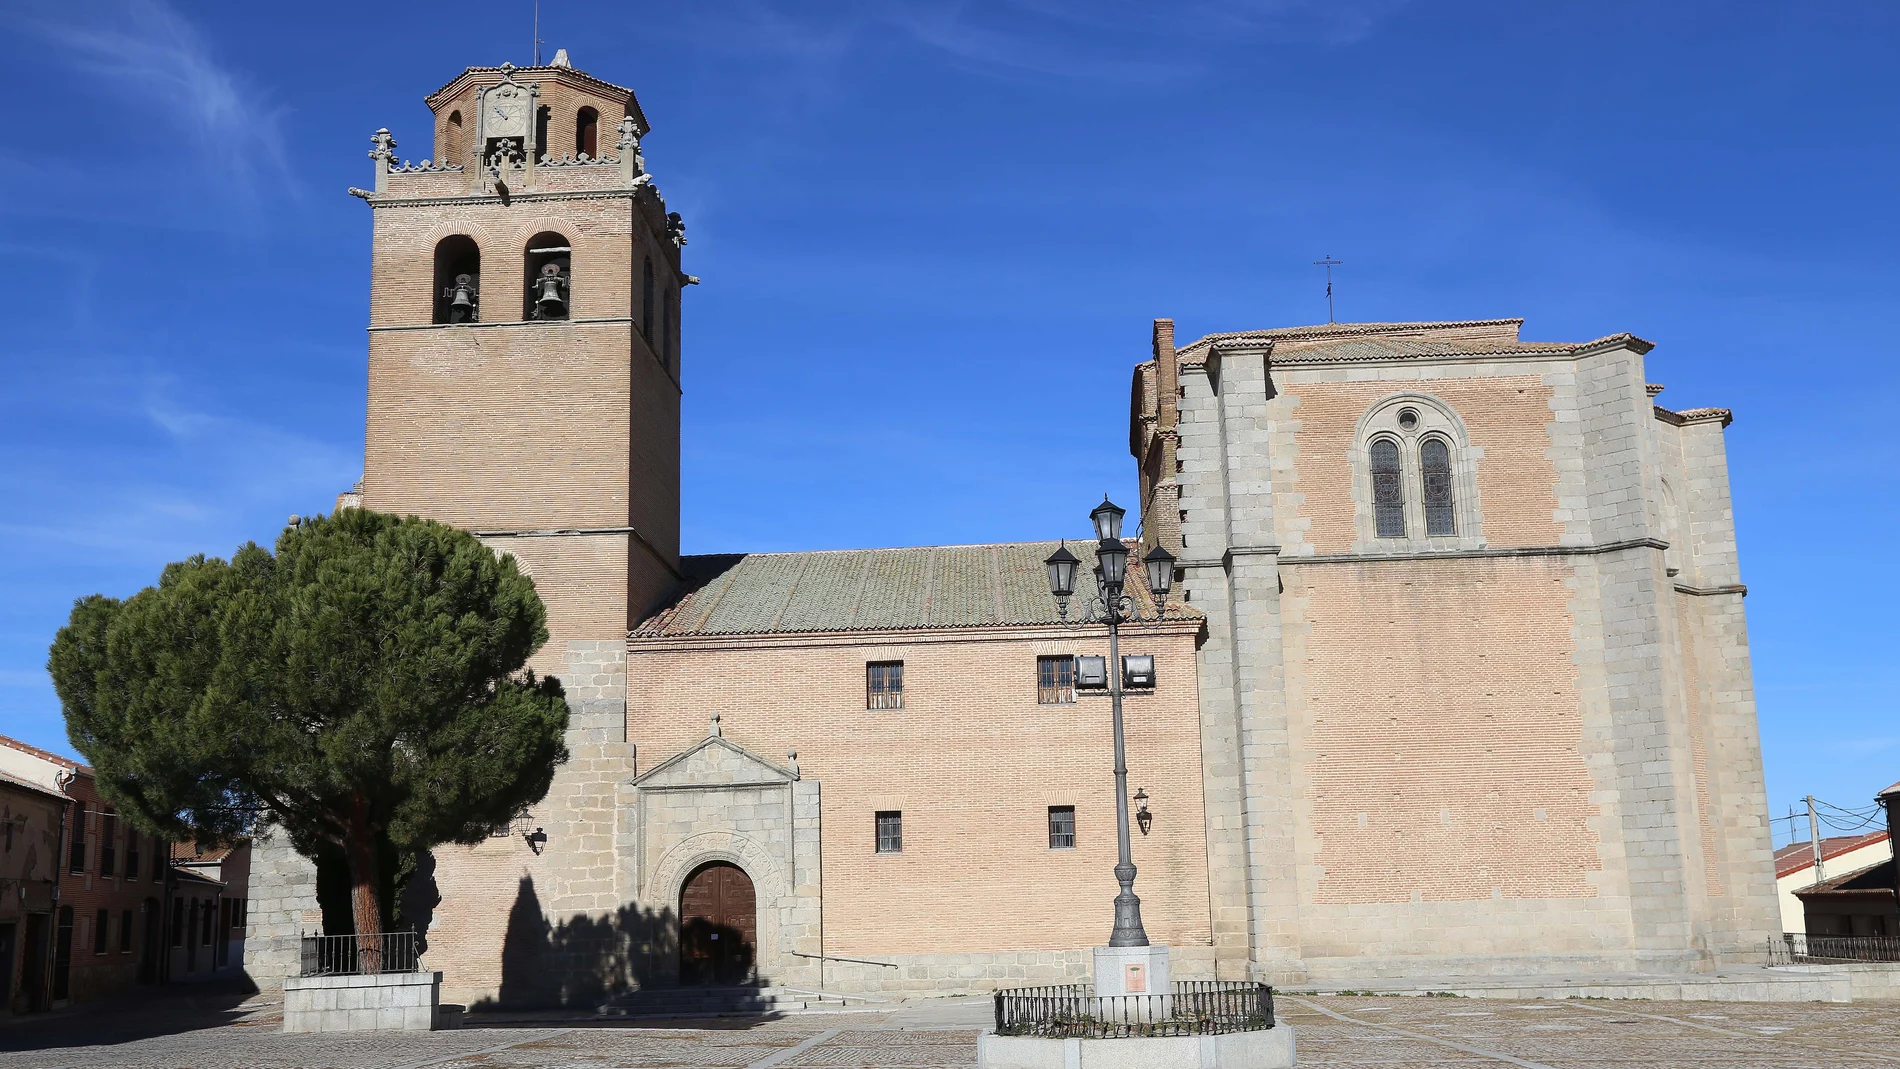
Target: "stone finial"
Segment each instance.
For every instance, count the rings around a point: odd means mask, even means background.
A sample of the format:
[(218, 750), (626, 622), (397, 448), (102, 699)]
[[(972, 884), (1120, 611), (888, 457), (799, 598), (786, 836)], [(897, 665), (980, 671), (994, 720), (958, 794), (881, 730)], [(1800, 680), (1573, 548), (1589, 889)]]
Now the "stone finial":
[(374, 161), (375, 174), (374, 191), (378, 193), (387, 192), (389, 175), (396, 145), (395, 140), (387, 128), (380, 128), (371, 137), (373, 147), (368, 156)]
[(565, 48), (559, 48), (556, 52), (549, 65), (556, 68), (573, 68), (568, 52)]
[(709, 732), (709, 737), (723, 737), (721, 721), (721, 714), (715, 711), (711, 714)]
[(640, 139), (641, 133), (637, 120), (631, 115), (623, 117), (619, 125), (616, 148), (624, 181), (631, 183), (645, 174), (644, 160), (640, 150)]
[(788, 751), (788, 768), (795, 778), (799, 777), (800, 771), (797, 752), (794, 748)]

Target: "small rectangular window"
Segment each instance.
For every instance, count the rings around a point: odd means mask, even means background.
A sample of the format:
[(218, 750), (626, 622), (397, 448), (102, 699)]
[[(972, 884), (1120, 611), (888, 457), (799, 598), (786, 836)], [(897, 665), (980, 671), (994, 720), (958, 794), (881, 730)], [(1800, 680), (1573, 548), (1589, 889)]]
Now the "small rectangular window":
[(867, 710), (898, 709), (903, 707), (903, 662), (899, 661), (871, 662), (867, 664)]
[(1071, 656), (1038, 657), (1037, 667), (1038, 704), (1056, 704), (1073, 703), (1075, 699), (1075, 658)]
[(105, 909), (98, 909), (96, 913), (94, 931), (94, 954), (104, 954), (108, 952), (109, 930), (109, 911)]
[(102, 815), (101, 825), (99, 875), (106, 877), (113, 877), (117, 871), (116, 843), (117, 819), (115, 813), (107, 812)]
[(75, 811), (69, 841), (69, 871), (74, 874), (80, 874), (85, 871), (86, 851), (86, 825), (87, 811), (83, 805), (77, 805)]
[(875, 813), (876, 829), (876, 852), (881, 853), (901, 853), (903, 848), (902, 811), (879, 811)]
[(141, 844), (144, 837), (128, 827), (126, 838), (126, 854), (124, 872), (128, 880), (137, 878), (141, 868)]
[(1071, 806), (1048, 806), (1048, 820), (1049, 848), (1054, 849), (1073, 849), (1075, 845), (1075, 808)]
[(118, 948), (121, 953), (128, 953), (132, 950), (133, 938), (133, 912), (129, 910), (121, 910)]

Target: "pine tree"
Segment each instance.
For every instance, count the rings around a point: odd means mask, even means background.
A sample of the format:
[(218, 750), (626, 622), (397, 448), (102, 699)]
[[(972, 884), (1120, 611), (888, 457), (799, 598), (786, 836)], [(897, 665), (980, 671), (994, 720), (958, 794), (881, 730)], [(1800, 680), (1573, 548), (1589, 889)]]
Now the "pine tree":
[(371, 938), (383, 932), (377, 865), (378, 835), (403, 852), (479, 841), (544, 796), (565, 751), (566, 704), (558, 681), (523, 670), (528, 658), (548, 640), (544, 609), (530, 578), (465, 532), (431, 521), (354, 509), (287, 528), (272, 553), (250, 542), (226, 561), (199, 556), (166, 566), (158, 583), (122, 601), (97, 595), (80, 599), (52, 645), (48, 667), (64, 707), (70, 740), (93, 766), (101, 793), (139, 826), (171, 838), (227, 839), (251, 832), (261, 817), (282, 828), (298, 851), (313, 858), (327, 843), (348, 860), (356, 935)]

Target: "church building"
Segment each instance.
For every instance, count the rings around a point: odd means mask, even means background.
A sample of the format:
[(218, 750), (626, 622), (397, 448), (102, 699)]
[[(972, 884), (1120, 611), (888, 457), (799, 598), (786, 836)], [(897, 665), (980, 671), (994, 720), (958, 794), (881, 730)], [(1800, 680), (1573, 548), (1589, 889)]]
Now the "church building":
[[(632, 91), (573, 69), (563, 50), (547, 67), (471, 67), (431, 96), (433, 158), (405, 163), (386, 129), (373, 137), (372, 264), (365, 477), (338, 505), (425, 516), (472, 531), (535, 578), (553, 636), (532, 667), (560, 677), (570, 699), (569, 756), (547, 797), (485, 843), (422, 858), (403, 904), (452, 1003), (587, 1005), (642, 986), (755, 983), (828, 990), (933, 993), (1085, 980), (1113, 919), (1116, 805), (1108, 697), (1087, 669), (1109, 653), (1107, 632), (1057, 605), (1042, 564), (1068, 530), (1034, 543), (693, 556), (680, 547), (680, 392), (698, 369), (682, 352), (685, 225), (667, 206), (641, 152), (650, 125)], [(1778, 923), (1720, 409), (1662, 410), (1643, 371), (1650, 343), (1622, 334), (1580, 344), (1521, 342), (1518, 321), (1332, 325), (1214, 335), (1179, 347), (1165, 318), (1133, 365), (1130, 441), (1144, 522), (1138, 551), (1160, 545), (1178, 558), (1171, 595), (1130, 571), (1129, 592), (1151, 621), (1124, 628), (1128, 766), (1141, 818), (1133, 849), (1148, 934), (1172, 949), (1174, 978), (1294, 980), (1420, 974), (1707, 968), (1757, 952)], [(310, 864), (269, 840), (254, 854), (247, 969), (264, 984), (295, 972), (298, 934), (321, 927)]]

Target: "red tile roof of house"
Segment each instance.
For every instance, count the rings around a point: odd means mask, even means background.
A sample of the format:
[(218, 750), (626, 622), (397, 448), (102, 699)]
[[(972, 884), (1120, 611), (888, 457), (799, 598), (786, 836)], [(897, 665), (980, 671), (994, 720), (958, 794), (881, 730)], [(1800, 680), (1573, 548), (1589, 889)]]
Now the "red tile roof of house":
[[(1827, 861), (1863, 847), (1874, 845), (1887, 840), (1888, 832), (1881, 830), (1858, 835), (1828, 837), (1821, 840), (1822, 862)], [(1813, 866), (1813, 846), (1807, 842), (1796, 842), (1780, 848), (1775, 852), (1776, 874), (1778, 879)]]
[(82, 775), (92, 777), (94, 773), (90, 767), (66, 756), (42, 749), (0, 734), (0, 745), (21, 752), (31, 755), (61, 766), (75, 769)]

